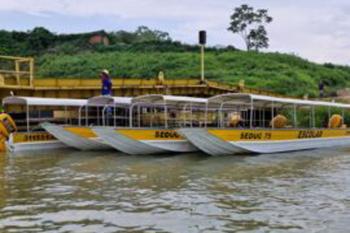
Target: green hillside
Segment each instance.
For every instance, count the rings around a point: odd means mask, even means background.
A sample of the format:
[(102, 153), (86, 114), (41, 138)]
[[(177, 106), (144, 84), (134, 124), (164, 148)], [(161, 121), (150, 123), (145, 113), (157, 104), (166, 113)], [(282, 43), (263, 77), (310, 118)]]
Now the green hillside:
[[(292, 55), (273, 53), (263, 53), (236, 51), (211, 51), (206, 53), (206, 77), (211, 80), (221, 81), (229, 83), (236, 83), (241, 79), (245, 80), (246, 85), (250, 87), (260, 88), (277, 92), (283, 94), (298, 96), (306, 94), (313, 96), (317, 95), (319, 81), (322, 80), (327, 83), (326, 87), (326, 91), (330, 96), (338, 89), (350, 86), (350, 67), (345, 67), (337, 66), (330, 64), (321, 65), (313, 63)], [(134, 78), (148, 78), (155, 77), (160, 70), (164, 71), (167, 78), (196, 78), (200, 76), (199, 57), (198, 52), (161, 52), (151, 51), (149, 52), (86, 52), (73, 55), (52, 55), (48, 54), (39, 57), (37, 61), (38, 68), (37, 73), (40, 77), (97, 77), (98, 73), (101, 69), (109, 69), (113, 76), (117, 77)]]
[[(134, 32), (121, 31), (109, 32), (101, 31), (76, 34), (56, 34), (40, 27), (26, 32), (8, 31), (0, 30), (0, 55), (34, 56), (36, 60), (36, 74), (38, 78), (53, 77), (81, 77), (88, 78), (97, 77), (101, 69), (109, 69), (114, 77), (137, 78), (155, 78), (160, 70), (164, 71), (167, 78), (196, 78), (200, 77), (199, 47), (195, 45), (188, 45), (171, 39), (168, 33), (141, 26)], [(208, 47), (206, 54), (206, 77), (211, 80), (221, 81), (234, 84), (243, 79), (247, 86), (264, 89), (292, 96), (302, 96), (306, 94), (317, 97), (318, 89), (318, 84), (321, 80), (326, 83), (326, 93), (333, 96), (336, 90), (350, 86), (350, 67), (330, 64), (317, 64), (293, 55), (273, 53), (244, 52), (229, 46), (222, 48)], [(97, 35), (108, 39), (108, 43), (91, 43), (91, 38)]]

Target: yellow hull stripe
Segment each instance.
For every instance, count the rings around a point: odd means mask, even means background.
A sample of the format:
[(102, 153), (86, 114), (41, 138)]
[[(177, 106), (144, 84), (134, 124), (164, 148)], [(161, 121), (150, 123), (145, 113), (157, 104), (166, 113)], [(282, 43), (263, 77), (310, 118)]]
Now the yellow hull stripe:
[(97, 136), (91, 128), (87, 127), (65, 127), (64, 129), (69, 132), (77, 135), (81, 137), (89, 139), (90, 138), (96, 138)]
[(171, 130), (153, 129), (117, 129), (116, 131), (120, 134), (129, 138), (136, 140), (154, 140), (169, 141), (180, 140), (184, 140), (184, 138), (178, 134), (175, 130)]
[(317, 138), (327, 138), (346, 137), (346, 136), (350, 137), (350, 129), (321, 129), (297, 130), (293, 129), (287, 130), (289, 129), (283, 130), (268, 130), (264, 129), (246, 130), (222, 129), (209, 129), (208, 132), (213, 135), (225, 141), (256, 141), (289, 140), (295, 140)]
[[(226, 129), (209, 129), (208, 132), (213, 135), (223, 140), (228, 141), (250, 141), (283, 140), (293, 140), (313, 138), (326, 138), (343, 137), (350, 136), (350, 129), (323, 129), (297, 130), (293, 129), (277, 130), (270, 130), (262, 129), (248, 130)], [(166, 141), (181, 140), (185, 139), (177, 133), (176, 130), (148, 129), (116, 129), (118, 133), (135, 140), (161, 140)]]
[[(276, 141), (281, 140), (296, 140), (300, 139), (323, 138), (350, 137), (350, 129), (321, 129), (297, 130), (293, 129), (279, 130), (272, 130), (261, 129), (249, 130), (227, 129), (208, 129), (209, 133), (225, 141), (267, 141), (272, 140)], [(158, 140), (165, 141), (184, 140), (184, 138), (177, 133), (176, 130), (156, 129), (116, 129), (118, 133), (135, 140)], [(46, 132), (20, 133), (18, 132), (13, 134), (13, 143), (49, 141), (56, 140), (55, 137)], [(92, 129), (85, 127), (65, 127), (66, 130), (79, 136), (86, 138), (93, 138), (97, 136)]]
[(16, 143), (35, 142), (45, 142), (57, 140), (55, 137), (50, 134), (46, 132), (34, 132), (30, 133), (20, 132), (15, 132), (17, 133), (13, 133), (13, 142)]

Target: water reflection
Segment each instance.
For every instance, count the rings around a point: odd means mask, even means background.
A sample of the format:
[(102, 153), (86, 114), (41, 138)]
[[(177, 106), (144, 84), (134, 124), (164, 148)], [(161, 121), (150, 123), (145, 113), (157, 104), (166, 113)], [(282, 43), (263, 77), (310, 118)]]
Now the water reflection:
[(194, 232), (205, 231), (212, 232), (235, 231), (269, 231), (273, 230), (286, 231), (291, 230), (305, 232), (308, 228), (317, 231), (332, 229), (344, 229), (345, 225), (343, 219), (349, 218), (350, 196), (350, 166), (349, 151), (343, 150), (308, 151), (296, 153), (245, 157), (234, 156), (210, 157), (199, 153), (195, 154), (144, 156), (130, 156), (115, 152), (81, 152), (69, 150), (0, 156), (0, 231), (26, 232), (33, 231), (56, 231), (60, 232), (75, 231), (92, 232), (101, 231), (105, 232), (126, 231)]

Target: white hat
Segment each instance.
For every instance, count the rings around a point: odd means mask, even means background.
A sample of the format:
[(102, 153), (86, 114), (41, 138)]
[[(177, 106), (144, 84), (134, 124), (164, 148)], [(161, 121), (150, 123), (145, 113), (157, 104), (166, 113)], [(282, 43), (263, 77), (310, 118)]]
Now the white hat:
[(103, 69), (102, 72), (103, 73), (104, 73), (108, 75), (109, 75), (109, 71), (107, 69)]

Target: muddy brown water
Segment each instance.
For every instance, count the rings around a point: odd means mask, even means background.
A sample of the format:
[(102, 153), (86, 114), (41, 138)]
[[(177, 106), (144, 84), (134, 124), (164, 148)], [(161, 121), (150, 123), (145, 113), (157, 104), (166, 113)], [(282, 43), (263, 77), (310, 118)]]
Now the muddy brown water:
[(299, 152), (295, 153), (252, 156), (234, 156), (212, 157), (200, 153), (173, 155), (149, 156), (130, 156), (111, 151), (107, 152), (80, 152), (72, 150), (46, 151), (38, 153), (4, 154), (0, 155), (0, 232), (182, 232), (349, 232), (350, 212), (350, 150), (344, 149), (334, 150), (330, 149)]

